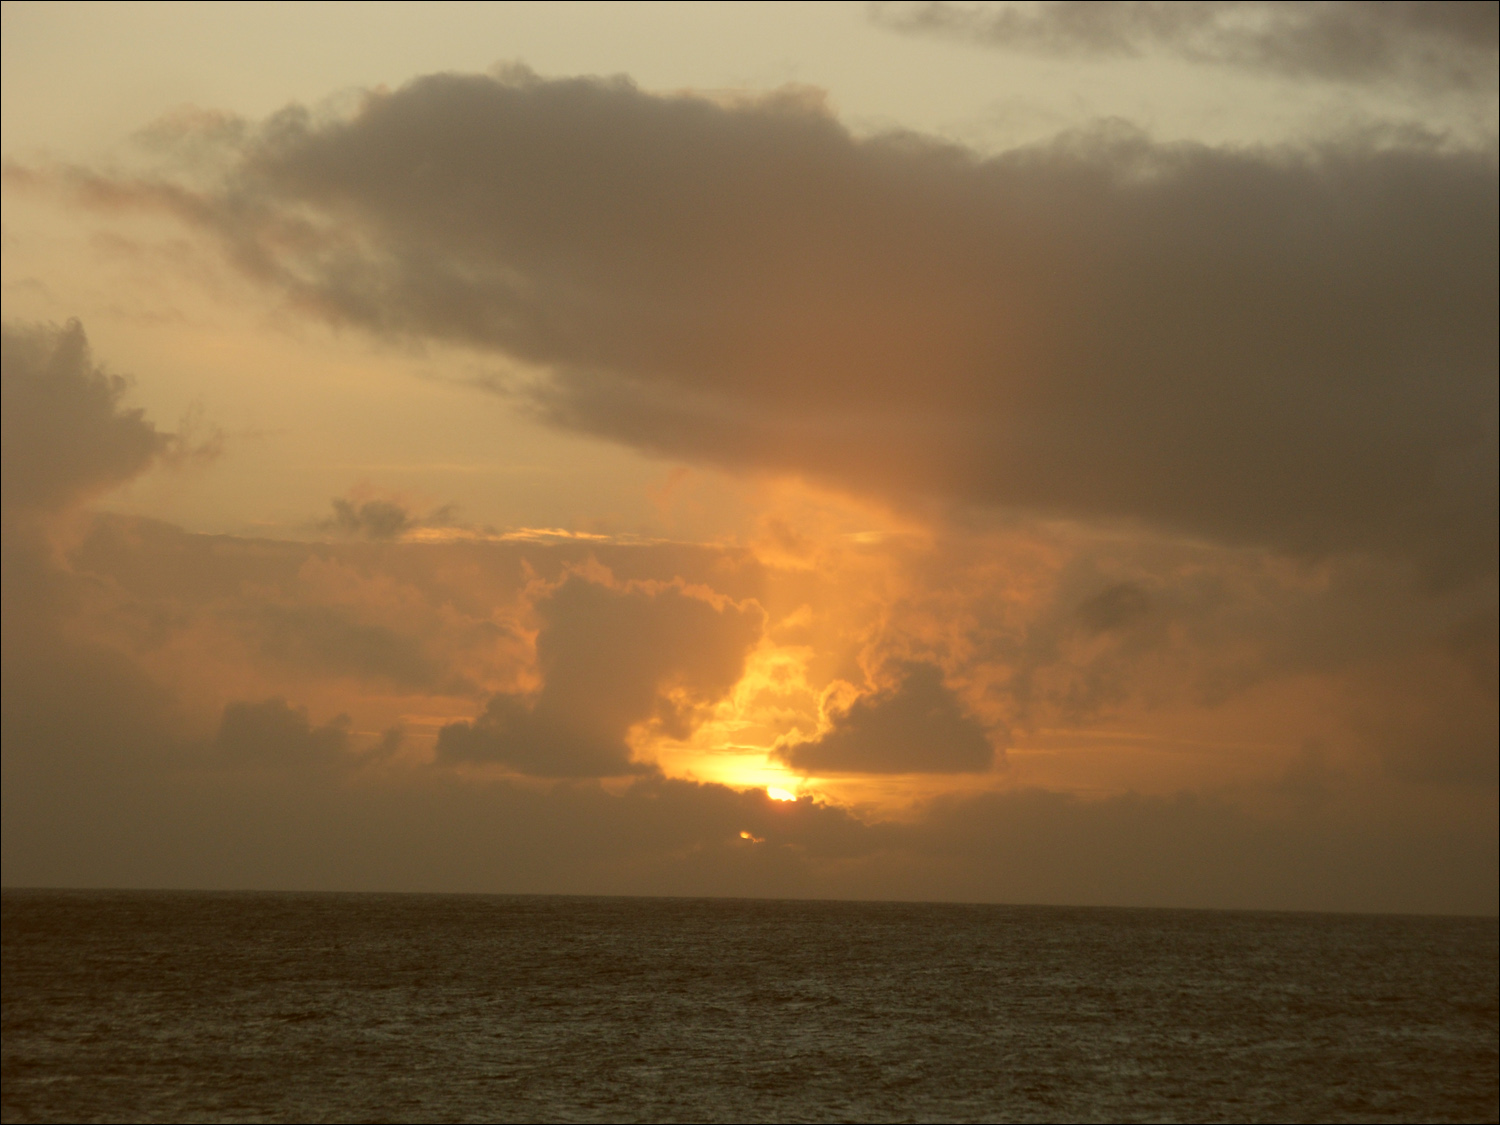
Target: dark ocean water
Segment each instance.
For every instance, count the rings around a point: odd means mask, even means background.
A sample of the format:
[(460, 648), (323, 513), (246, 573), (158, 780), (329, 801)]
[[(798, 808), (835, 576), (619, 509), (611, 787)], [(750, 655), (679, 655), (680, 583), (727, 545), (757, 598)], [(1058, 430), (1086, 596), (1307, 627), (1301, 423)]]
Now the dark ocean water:
[(1495, 1120), (1500, 1111), (1500, 954), (1496, 920), (917, 904), (464, 896), (4, 891), (3, 901), (3, 1120), (806, 1120), (1327, 1120)]

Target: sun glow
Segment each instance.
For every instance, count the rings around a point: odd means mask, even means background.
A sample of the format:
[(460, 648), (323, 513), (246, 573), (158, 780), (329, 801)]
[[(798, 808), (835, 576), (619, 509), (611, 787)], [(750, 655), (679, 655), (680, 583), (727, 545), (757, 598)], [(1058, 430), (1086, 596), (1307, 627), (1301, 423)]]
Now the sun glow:
[(768, 635), (748, 656), (741, 679), (683, 741), (661, 738), (649, 727), (642, 727), (636, 751), (640, 759), (654, 761), (668, 776), (685, 777), (704, 783), (722, 784), (741, 790), (778, 788), (789, 793), (799, 787), (803, 779), (775, 756), (778, 741), (794, 731), (806, 735), (817, 728), (819, 694), (807, 681), (806, 664), (812, 655), (806, 647), (781, 645)]
[[(904, 559), (924, 543), (920, 530), (868, 505), (787, 484), (764, 496), (768, 510), (750, 550), (769, 578), (757, 595), (767, 618), (760, 640), (745, 656), (740, 678), (725, 694), (706, 707), (685, 688), (673, 700), (676, 713), (694, 717), (690, 730), (668, 735), (657, 721), (642, 722), (630, 742), (637, 761), (652, 763), (666, 776), (748, 792), (763, 791), (772, 800), (793, 804), (802, 796), (846, 804), (839, 791), (852, 785), (848, 778), (811, 777), (791, 768), (781, 753), (785, 746), (816, 738), (828, 728), (829, 689), (842, 687), (851, 698), (860, 694), (854, 683), (869, 679), (859, 662), (868, 640), (868, 622), (883, 619), (890, 602), (905, 590)], [(903, 806), (909, 803), (906, 791), (881, 779), (883, 804)]]

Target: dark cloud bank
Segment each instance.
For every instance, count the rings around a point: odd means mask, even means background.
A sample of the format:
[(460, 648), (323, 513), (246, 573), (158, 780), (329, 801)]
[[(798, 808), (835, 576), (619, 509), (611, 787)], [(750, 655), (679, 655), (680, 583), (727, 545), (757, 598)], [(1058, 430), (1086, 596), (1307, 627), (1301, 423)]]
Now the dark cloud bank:
[(544, 81), (515, 72), (502, 77), (439, 75), (369, 97), (354, 116), (331, 120), (290, 109), (249, 133), (214, 190), (78, 176), (91, 198), (162, 202), (218, 233), (242, 266), (322, 315), (382, 332), (462, 342), (540, 363), (551, 376), (525, 393), (550, 421), (681, 458), (804, 473), (859, 490), (1096, 519), (1130, 520), (1210, 538), (1304, 552), (1370, 551), (1414, 561), (1444, 580), (1494, 572), (1496, 560), (1497, 183), (1494, 153), (1362, 141), (1305, 148), (1235, 150), (1156, 144), (1127, 131), (1088, 133), (990, 158), (916, 135), (857, 138), (805, 99), (789, 94), (733, 105), (645, 94), (622, 80)]

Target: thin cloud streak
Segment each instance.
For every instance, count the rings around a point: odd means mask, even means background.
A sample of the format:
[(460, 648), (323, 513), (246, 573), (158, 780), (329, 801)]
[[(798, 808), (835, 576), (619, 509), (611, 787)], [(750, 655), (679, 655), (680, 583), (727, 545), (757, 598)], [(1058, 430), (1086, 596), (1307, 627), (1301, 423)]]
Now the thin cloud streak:
[(1492, 91), (1496, 78), (1500, 4), (1441, 0), (1309, 3), (1174, 0), (1168, 3), (1122, 0), (1070, 0), (1032, 4), (870, 3), (869, 16), (878, 25), (909, 34), (938, 35), (1004, 49), (1065, 57), (1134, 57), (1154, 53), (1175, 55), (1188, 61), (1292, 77), (1360, 84), (1390, 82), (1484, 94)]

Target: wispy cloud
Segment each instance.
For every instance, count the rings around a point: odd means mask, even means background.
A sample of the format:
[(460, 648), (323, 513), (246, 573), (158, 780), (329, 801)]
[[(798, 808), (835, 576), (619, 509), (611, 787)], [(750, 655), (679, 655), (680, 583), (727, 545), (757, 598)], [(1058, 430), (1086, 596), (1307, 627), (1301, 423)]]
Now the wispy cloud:
[(1484, 94), (1494, 91), (1500, 30), (1496, 4), (1485, 2), (1295, 2), (1196, 0), (1050, 0), (1045, 3), (871, 3), (868, 11), (873, 22), (899, 32), (945, 36), (999, 48), (1058, 56), (1097, 57), (1167, 54), (1195, 62), (1288, 76), (1352, 83), (1394, 82)]

